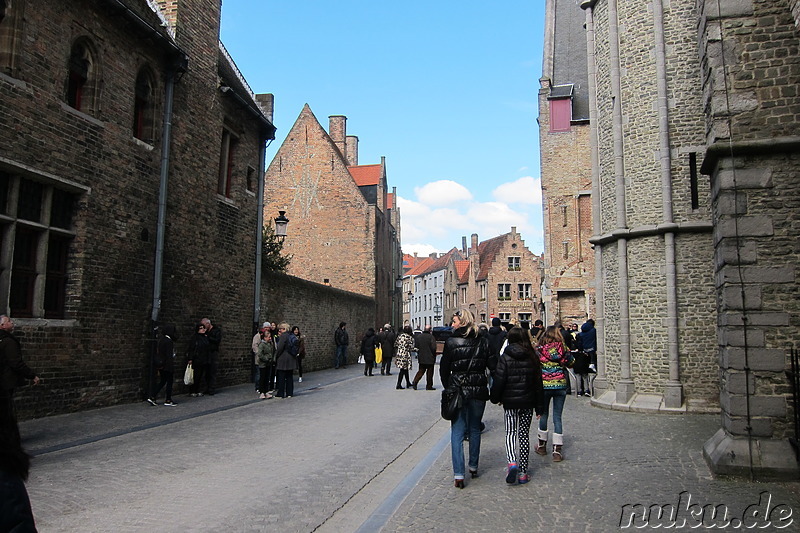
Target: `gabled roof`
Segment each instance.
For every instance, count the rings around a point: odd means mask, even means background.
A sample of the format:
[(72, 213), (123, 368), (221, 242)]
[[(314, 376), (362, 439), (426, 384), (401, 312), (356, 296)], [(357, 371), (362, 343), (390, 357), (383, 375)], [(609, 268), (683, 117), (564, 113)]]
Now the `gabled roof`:
[(456, 259), (461, 259), (461, 255), (459, 250), (454, 247), (449, 251), (438, 258), (432, 261), (431, 265), (426, 269), (425, 274), (439, 271), (445, 269), (447, 265), (451, 258)]
[(479, 244), (478, 248), (480, 269), (476, 277), (476, 280), (482, 280), (487, 279), (489, 270), (494, 259), (499, 252), (510, 233), (508, 233), (487, 240)]
[(373, 165), (369, 165), (349, 166), (348, 168), (354, 180), (358, 186), (379, 185), (382, 175), (382, 169), (380, 164), (375, 164)]
[(419, 257), (409, 254), (403, 254), (403, 265), (404, 274), (413, 268), (420, 262), (425, 258), (423, 257)]
[(470, 260), (458, 260), (453, 263), (456, 269), (457, 277), (460, 283), (467, 283), (467, 275), (470, 263)]
[(417, 276), (425, 273), (430, 265), (435, 261), (429, 257), (420, 259), (413, 268), (405, 273), (405, 275)]

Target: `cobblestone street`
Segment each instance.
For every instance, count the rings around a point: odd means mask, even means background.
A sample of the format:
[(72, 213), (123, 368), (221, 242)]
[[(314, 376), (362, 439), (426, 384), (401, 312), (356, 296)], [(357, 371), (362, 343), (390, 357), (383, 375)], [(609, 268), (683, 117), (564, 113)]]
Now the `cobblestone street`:
[[(532, 483), (508, 487), (504, 480), (504, 433), (501, 407), (487, 405), (479, 479), (468, 479), (464, 491), (453, 488), (449, 448), (449, 424), (438, 417), (439, 383), (436, 391), (394, 390), (396, 376), (364, 378), (360, 366), (308, 374), (292, 399), (257, 400), (250, 385), (227, 388), (210, 398), (176, 397), (177, 408), (140, 403), (22, 422), (21, 429), (26, 448), (36, 456), (27, 486), (40, 532), (241, 531), (552, 531), (610, 531), (619, 529), (624, 505), (725, 505), (732, 531), (747, 509), (758, 526), (771, 518), (773, 530), (787, 505), (792, 516), (783, 515), (786, 531), (797, 531), (800, 491), (797, 483), (761, 483), (713, 479), (702, 457), (702, 445), (719, 428), (718, 415), (649, 415), (593, 409), (584, 398), (569, 397), (565, 410), (565, 461), (559, 464), (532, 453)], [(690, 512), (678, 510), (678, 516), (692, 524)], [(718, 527), (724, 521), (719, 517), (704, 524)], [(761, 493), (772, 495), (767, 511)]]

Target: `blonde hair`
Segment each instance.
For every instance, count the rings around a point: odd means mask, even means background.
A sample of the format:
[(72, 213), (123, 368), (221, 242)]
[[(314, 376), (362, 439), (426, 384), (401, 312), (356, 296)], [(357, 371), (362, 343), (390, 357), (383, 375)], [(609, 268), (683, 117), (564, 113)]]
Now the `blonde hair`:
[(283, 322), (278, 325), (278, 330), (283, 329), (287, 331), (290, 331), (290, 325), (287, 323)]
[(455, 311), (454, 316), (458, 316), (460, 323), (460, 327), (465, 328), (467, 331), (465, 336), (476, 335), (478, 334), (478, 330), (475, 324), (475, 319), (471, 312), (466, 309)]

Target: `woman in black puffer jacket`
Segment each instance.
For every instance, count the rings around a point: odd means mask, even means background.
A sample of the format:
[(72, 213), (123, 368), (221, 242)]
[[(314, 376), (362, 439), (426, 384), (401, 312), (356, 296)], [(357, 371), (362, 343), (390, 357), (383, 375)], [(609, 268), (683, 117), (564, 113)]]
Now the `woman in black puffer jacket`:
[(445, 389), (460, 384), (464, 402), (455, 419), (451, 421), (451, 452), (455, 487), (464, 488), (465, 466), (463, 444), (465, 437), (469, 437), (469, 470), (473, 478), (477, 476), (481, 434), (481, 421), (489, 395), (486, 373), (487, 368), (493, 369), (487, 338), (479, 334), (472, 315), (468, 310), (456, 311), (452, 320), (453, 334), (445, 343), (440, 364), (440, 379)]
[[(530, 447), (529, 434), (534, 408), (538, 416), (544, 412), (544, 395), (540, 363), (534, 352), (528, 332), (518, 327), (513, 327), (508, 334), (508, 344), (498, 362), (494, 375), (490, 396), (492, 403), (503, 405), (506, 433), (505, 439), (508, 467), (506, 479), (507, 483), (527, 483), (529, 479), (527, 471)], [(519, 448), (519, 462), (515, 453)]]

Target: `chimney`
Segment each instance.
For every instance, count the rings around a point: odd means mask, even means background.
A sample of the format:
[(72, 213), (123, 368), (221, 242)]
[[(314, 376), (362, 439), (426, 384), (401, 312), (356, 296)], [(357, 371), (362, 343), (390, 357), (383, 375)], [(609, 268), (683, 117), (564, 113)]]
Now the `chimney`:
[(333, 115), (329, 117), (329, 135), (339, 150), (346, 162), (347, 161), (346, 138), (346, 116), (342, 115)]
[(353, 166), (358, 165), (358, 137), (351, 135), (347, 135), (345, 144), (346, 148), (347, 158), (348, 165)]
[(260, 94), (256, 95), (256, 100), (261, 110), (269, 121), (274, 124), (273, 120), (274, 112), (274, 95), (270, 93), (265, 94)]
[(467, 243), (466, 236), (462, 236), (462, 252), (465, 258), (467, 257)]
[(471, 236), (471, 242), (472, 246), (471, 249), (471, 253), (477, 253), (478, 251), (478, 235), (474, 232)]

